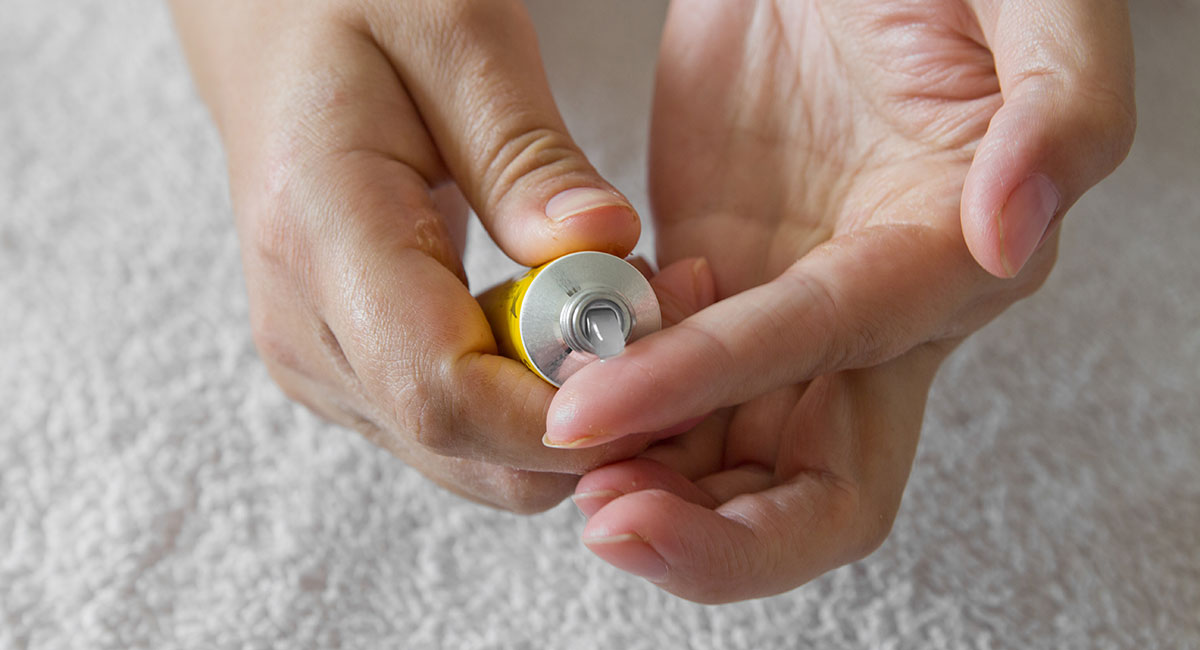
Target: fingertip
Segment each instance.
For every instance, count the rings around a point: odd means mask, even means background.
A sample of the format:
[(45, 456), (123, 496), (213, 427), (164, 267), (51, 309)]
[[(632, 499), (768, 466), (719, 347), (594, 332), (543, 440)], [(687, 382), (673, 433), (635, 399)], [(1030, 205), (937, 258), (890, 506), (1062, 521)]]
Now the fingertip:
[[(982, 190), (972, 187), (970, 180), (964, 191), (962, 213), (962, 227), (964, 239), (972, 256), (984, 270), (997, 277), (1007, 279), (1017, 276), (1042, 243), (1052, 223), (1061, 213), (1063, 203), (1062, 194), (1056, 183), (1044, 172), (1031, 172), (1020, 177), (1021, 171), (1011, 166), (1007, 169), (990, 174), (996, 177), (1017, 176), (1019, 181), (996, 182), (994, 186)], [(986, 160), (977, 164), (981, 166), (996, 163)], [(1006, 188), (1016, 185), (1014, 189), (1005, 193)]]
[(611, 440), (611, 438), (598, 435), (552, 436), (548, 430), (542, 438), (542, 444), (546, 447), (556, 449), (580, 449), (594, 447), (601, 445)]
[(675, 531), (684, 515), (680, 510), (681, 506), (692, 506), (673, 492), (659, 488), (648, 488), (626, 493), (610, 502), (593, 514), (584, 528), (582, 539), (586, 545), (592, 540), (616, 538), (625, 535), (633, 535), (654, 549), (656, 553), (665, 559), (669, 556), (680, 557), (681, 544), (675, 537)]
[(578, 392), (568, 389), (560, 388), (551, 399), (546, 416), (546, 429), (542, 442), (546, 447), (567, 449), (586, 448), (600, 445), (621, 436), (594, 423), (587, 422), (587, 412), (581, 413), (581, 396), (590, 394), (586, 389)]
[(688, 502), (710, 508), (718, 506), (713, 497), (675, 470), (655, 460), (647, 458), (634, 458), (596, 469), (584, 475), (576, 486), (576, 494), (585, 500), (599, 498), (589, 495), (598, 494), (612, 495), (604, 505), (620, 496), (647, 490), (661, 490), (672, 494)]
[(582, 541), (591, 551), (615, 567), (655, 583), (665, 582), (669, 578), (670, 569), (667, 563), (647, 541), (634, 533), (619, 533), (621, 534), (584, 536)]
[(1002, 253), (999, 225), (999, 210), (989, 214), (964, 205), (961, 218), (963, 235), (968, 250), (979, 266), (992, 275), (999, 278), (1010, 278)]
[(534, 266), (570, 253), (586, 250), (602, 251), (623, 258), (631, 252), (639, 239), (641, 230), (640, 218), (627, 199), (614, 191), (585, 187), (576, 187), (559, 192), (545, 204), (543, 217), (531, 220), (534, 227), (521, 232), (512, 233), (504, 242), (506, 250), (519, 262)]
[(609, 503), (591, 517), (584, 529), (583, 540), (590, 550), (618, 568), (651, 579), (673, 593), (698, 602), (715, 603), (735, 599), (752, 590), (754, 562), (758, 560), (748, 530), (711, 509), (690, 502), (666, 490), (650, 489), (627, 494)]
[[(560, 185), (564, 182), (581, 182), (576, 179), (568, 178), (549, 181), (527, 181), (516, 186), (494, 205), (484, 207), (479, 216), (499, 247), (513, 260), (526, 266), (534, 267), (571, 253), (590, 250), (609, 253), (623, 258), (631, 252), (639, 239), (641, 230), (640, 218), (628, 200), (615, 190), (577, 184), (562, 190), (546, 189), (545, 184)], [(582, 182), (604, 185), (603, 179), (585, 177)], [(547, 200), (546, 193), (553, 193)]]
[(554, 396), (547, 415), (547, 439), (556, 442), (567, 442), (585, 437), (595, 437), (589, 444), (597, 444), (634, 433), (663, 431), (712, 410), (708, 400), (691, 387), (693, 383), (708, 386), (694, 368), (707, 362), (695, 357), (685, 342), (670, 338), (669, 333), (682, 328), (669, 328), (635, 342), (618, 357), (587, 365), (567, 379)]
[[(1033, 129), (1034, 118), (1016, 119), (1019, 107), (1010, 103), (1000, 109), (976, 151), (963, 185), (961, 204), (961, 224), (964, 240), (971, 255), (982, 268), (995, 277), (1007, 279), (1014, 276), (1012, 260), (1006, 258), (1004, 223), (1006, 206), (1022, 181), (1029, 177), (1042, 156), (1038, 149), (1040, 142), (1031, 142), (1027, 134), (1022, 135), (1021, 130)], [(1007, 216), (1011, 226), (1015, 213), (1009, 212)]]
[(546, 202), (544, 211), (547, 218), (556, 223), (562, 223), (576, 217), (580, 217), (611, 208), (632, 212), (632, 208), (624, 197), (613, 191), (590, 187), (576, 187), (560, 191)]
[(1008, 63), (1010, 82), (1004, 92), (1003, 103), (992, 118), (980, 143), (963, 187), (962, 228), (970, 252), (983, 268), (999, 278), (1015, 277), (1041, 245), (1056, 222), (1076, 200), (1115, 169), (1129, 152), (1137, 122), (1131, 76), (1121, 71), (1105, 71), (1101, 65), (1079, 70), (1068, 66), (1061, 75), (1018, 75), (1029, 64), (1023, 50), (996, 57)]
[[(594, 363), (585, 366), (569, 378), (555, 393), (548, 408), (545, 434), (543, 441), (547, 446), (573, 448), (599, 445), (623, 434), (633, 433), (633, 431), (618, 431), (608, 426), (608, 419), (605, 415), (611, 415), (616, 407), (610, 393), (611, 384), (604, 381), (599, 382), (589, 379), (599, 366), (611, 366), (622, 361), (618, 358)], [(600, 372), (601, 378), (608, 373)]]
[(655, 275), (655, 272), (651, 264), (645, 258), (640, 255), (633, 255), (625, 259), (628, 263), (638, 270), (647, 281), (651, 281)]
[(706, 259), (699, 257), (679, 260), (664, 268), (650, 280), (659, 300), (665, 326), (676, 324), (713, 303), (715, 291), (711, 269)]
[(574, 188), (558, 193), (546, 203), (545, 213), (553, 232), (560, 237), (584, 240), (593, 245), (585, 248), (603, 250), (623, 258), (631, 252), (640, 235), (640, 218), (628, 200), (617, 192), (592, 188)]
[(998, 217), (999, 250), (1005, 277), (1015, 277), (1034, 253), (1041, 242), (1052, 220), (1058, 212), (1061, 202), (1061, 193), (1046, 175), (1040, 173), (1029, 176), (1009, 196)]

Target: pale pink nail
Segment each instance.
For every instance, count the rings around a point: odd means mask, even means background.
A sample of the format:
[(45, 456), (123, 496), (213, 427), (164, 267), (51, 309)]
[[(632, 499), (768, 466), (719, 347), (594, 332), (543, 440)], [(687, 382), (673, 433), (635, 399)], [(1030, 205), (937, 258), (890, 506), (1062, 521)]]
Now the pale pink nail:
[(669, 567), (663, 558), (640, 536), (632, 533), (594, 537), (582, 539), (585, 545), (618, 568), (656, 583), (664, 582), (669, 574)]
[(573, 188), (561, 192), (549, 200), (545, 208), (546, 216), (554, 221), (562, 221), (579, 214), (603, 207), (618, 206), (631, 209), (627, 201), (619, 195), (609, 191), (595, 188)]
[(1044, 174), (1033, 174), (1012, 192), (1000, 213), (998, 227), (1000, 235), (1001, 259), (1008, 277), (1014, 277), (1027, 262), (1036, 249), (1060, 205), (1060, 193)]

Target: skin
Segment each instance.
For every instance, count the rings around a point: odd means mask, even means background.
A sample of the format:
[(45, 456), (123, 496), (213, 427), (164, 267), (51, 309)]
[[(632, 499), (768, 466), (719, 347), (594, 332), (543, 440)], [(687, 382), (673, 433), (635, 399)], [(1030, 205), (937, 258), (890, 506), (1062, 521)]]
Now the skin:
[(441, 485), (471, 499), (522, 513), (546, 509), (571, 492), (589, 519), (583, 541), (604, 559), (694, 601), (721, 602), (779, 593), (867, 554), (882, 542), (896, 513), (916, 447), (927, 391), (939, 364), (958, 342), (1043, 282), (1053, 264), (1058, 222), (1076, 199), (1120, 163), (1133, 135), (1132, 58), (1126, 9), (1121, 2), (908, 0), (869, 2), (674, 0), (663, 37), (655, 101), (650, 174), (662, 272), (653, 279), (669, 328), (572, 377), (557, 394), (517, 362), (502, 358), (462, 272), (463, 217), (468, 204), (508, 256), (530, 266), (579, 249), (627, 254), (639, 235), (638, 219), (626, 199), (598, 175), (571, 139), (553, 103), (526, 11), (517, 0), (338, 0), (310, 3), (174, 0), (176, 21), (197, 81), (225, 142), (256, 343), (273, 377), (288, 395), (334, 421), (356, 428)]
[(566, 382), (550, 406), (547, 444), (579, 449), (711, 414), (697, 427), (632, 459), (593, 471), (580, 480), (574, 500), (589, 518), (583, 541), (602, 558), (685, 598), (720, 603), (784, 592), (876, 549), (891, 529), (915, 453), (927, 394), (939, 364), (958, 342), (1044, 282), (1054, 262), (1058, 221), (1077, 198), (1124, 159), (1134, 132), (1131, 48), (1126, 8), (1120, 2), (865, 2), (674, 0), (661, 45), (652, 134), (651, 188), (661, 263), (692, 256), (706, 256), (714, 269), (717, 303), (668, 330), (639, 341), (614, 361), (585, 368)]
[[(227, 149), (232, 195), (244, 266), (255, 342), (272, 376), (286, 394), (330, 420), (355, 428), (439, 484), (467, 498), (518, 512), (542, 511), (570, 495), (580, 473), (644, 449), (646, 438), (625, 440), (586, 453), (547, 449), (540, 442), (553, 389), (517, 362), (499, 356), (486, 319), (468, 288), (461, 261), (467, 204), (474, 209), (497, 244), (514, 260), (532, 266), (576, 250), (599, 250), (625, 256), (639, 238), (639, 219), (626, 199), (597, 174), (566, 131), (547, 86), (532, 26), (520, 1), (432, 0), (399, 4), (358, 0), (298, 4), (274, 0), (176, 0), (172, 9), (199, 88), (213, 114)], [(653, 280), (670, 319), (698, 309), (691, 301), (712, 296), (707, 267), (685, 259)]]

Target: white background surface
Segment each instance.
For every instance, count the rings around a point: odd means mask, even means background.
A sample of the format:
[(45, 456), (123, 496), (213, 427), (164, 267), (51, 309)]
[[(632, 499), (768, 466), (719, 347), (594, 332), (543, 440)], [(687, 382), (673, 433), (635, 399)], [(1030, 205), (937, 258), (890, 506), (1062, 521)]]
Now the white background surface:
[[(1085, 648), (1200, 647), (1200, 91), (1194, 47), (1200, 4), (1178, 0), (1134, 2), (1141, 125), (1129, 162), (1074, 209), (1066, 225), (1058, 268), (1046, 287), (970, 340), (944, 367), (931, 398), (925, 431), (901, 514), (889, 541), (873, 556), (784, 596), (716, 608), (685, 603), (600, 563), (576, 541), (583, 521), (569, 503), (532, 519), (490, 511), (450, 496), (354, 434), (326, 425), (284, 400), (253, 352), (219, 145), (192, 88), (162, 4), (148, 0), (8, 0), (0, 19), (0, 620), (0, 648)], [(534, 2), (549, 73), (569, 124), (598, 167), (645, 212), (644, 145), (661, 1)], [(469, 270), (478, 287), (510, 268), (482, 246), (476, 229)]]

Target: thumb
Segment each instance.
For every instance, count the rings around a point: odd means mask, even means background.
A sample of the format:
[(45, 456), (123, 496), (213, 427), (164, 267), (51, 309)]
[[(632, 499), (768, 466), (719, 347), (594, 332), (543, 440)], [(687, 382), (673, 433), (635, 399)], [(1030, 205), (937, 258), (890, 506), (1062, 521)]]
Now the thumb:
[(1068, 0), (1053, 2), (1028, 1), (974, 4), (992, 52), (1004, 102), (994, 116), (978, 148), (964, 185), (961, 210), (962, 228), (969, 249), (979, 264), (995, 276), (1013, 277), (1020, 271), (1055, 223), (1083, 193), (1110, 173), (1123, 159), (1131, 144), (1135, 125), (1132, 42), (1125, 3), (1114, 1)]
[(423, 11), (399, 10), (387, 4), (378, 10), (404, 16), (385, 16), (401, 26), (377, 34), (417, 107), (447, 167), (494, 240), (514, 260), (529, 267), (577, 250), (600, 250), (624, 257), (634, 247), (640, 232), (639, 220), (629, 201), (599, 175), (567, 132), (546, 80), (533, 26), (521, 1), (474, 2), (469, 0), (428, 0)]

